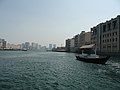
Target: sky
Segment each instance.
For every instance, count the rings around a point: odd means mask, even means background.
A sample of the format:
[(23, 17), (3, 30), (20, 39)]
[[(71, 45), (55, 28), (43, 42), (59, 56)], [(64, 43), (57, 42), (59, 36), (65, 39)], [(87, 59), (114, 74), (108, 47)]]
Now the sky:
[(17, 44), (25, 42), (36, 42), (40, 44), (41, 45), (55, 44), (58, 46), (65, 45), (65, 40), (74, 36), (84, 30), (85, 32), (90, 31), (90, 27), (91, 28), (102, 22), (104, 22), (113, 18), (117, 17), (117, 15), (120, 15), (120, 0), (0, 0), (0, 38), (5, 39), (7, 42)]

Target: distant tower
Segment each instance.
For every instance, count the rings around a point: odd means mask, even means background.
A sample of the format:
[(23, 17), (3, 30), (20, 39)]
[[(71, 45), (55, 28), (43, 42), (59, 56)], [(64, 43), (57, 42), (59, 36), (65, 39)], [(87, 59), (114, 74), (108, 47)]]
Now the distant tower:
[(0, 49), (2, 49), (6, 48), (6, 41), (4, 39), (0, 39)]
[(25, 42), (25, 49), (29, 50), (30, 48), (30, 43), (29, 42)]
[(39, 43), (36, 43), (32, 42), (31, 45), (31, 49), (33, 50), (37, 50), (39, 45), (37, 44)]
[(52, 47), (52, 44), (49, 44), (49, 48), (51, 51)]
[(56, 48), (56, 44), (53, 44), (53, 48)]

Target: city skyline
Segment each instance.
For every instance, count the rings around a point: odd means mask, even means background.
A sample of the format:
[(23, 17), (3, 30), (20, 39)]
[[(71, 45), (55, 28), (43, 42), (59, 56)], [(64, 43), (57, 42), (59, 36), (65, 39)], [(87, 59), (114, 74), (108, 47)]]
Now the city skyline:
[(0, 3), (0, 13), (1, 11), (0, 18), (0, 38), (4, 38), (6, 40), (10, 43), (20, 43), (28, 41), (31, 42), (36, 42), (42, 45), (48, 46), (48, 44), (53, 43), (57, 44), (57, 46), (65, 45), (65, 39), (70, 38), (72, 36), (77, 34), (84, 30), (85, 31), (90, 31), (90, 28), (96, 25), (100, 22), (104, 22), (106, 20), (110, 20), (108, 19), (113, 18), (119, 14), (120, 14), (120, 1), (118, 0), (102, 0), (98, 1), (94, 0), (89, 1), (87, 0), (58, 0), (34, 0), (36, 1), (30, 0), (22, 0), (18, 1), (14, 0), (1, 0)]

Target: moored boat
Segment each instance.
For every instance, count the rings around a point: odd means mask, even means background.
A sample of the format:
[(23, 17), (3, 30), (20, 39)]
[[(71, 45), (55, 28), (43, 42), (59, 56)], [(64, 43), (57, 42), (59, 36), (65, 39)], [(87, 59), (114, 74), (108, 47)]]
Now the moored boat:
[(89, 63), (101, 64), (105, 64), (110, 57), (111, 56), (100, 56), (96, 54), (96, 49), (95, 49), (95, 53), (93, 54), (89, 54), (91, 53), (87, 54), (83, 53), (83, 50), (86, 49), (95, 48), (95, 46), (94, 44), (90, 45), (86, 45), (79, 48), (82, 49), (82, 54), (78, 55), (76, 55), (76, 58), (77, 60)]
[(101, 64), (105, 64), (110, 57), (108, 56), (95, 57), (93, 57), (87, 56), (89, 57), (85, 56), (76, 56), (76, 58), (77, 60), (89, 63)]

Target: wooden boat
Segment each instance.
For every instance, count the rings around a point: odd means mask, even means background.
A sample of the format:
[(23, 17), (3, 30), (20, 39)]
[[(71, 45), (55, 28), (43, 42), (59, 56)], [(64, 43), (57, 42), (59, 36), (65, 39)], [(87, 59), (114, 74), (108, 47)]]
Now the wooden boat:
[(105, 64), (110, 57), (108, 56), (106, 56), (102, 57), (104, 56), (99, 57), (95, 57), (87, 56), (76, 56), (76, 58), (77, 60), (89, 63), (101, 64)]
[(89, 54), (91, 53), (87, 54), (83, 53), (83, 51), (85, 49), (92, 48), (94, 47), (94, 44), (91, 45), (86, 45), (79, 48), (82, 49), (83, 49), (82, 52), (82, 54), (78, 55), (76, 55), (76, 58), (77, 60), (89, 63), (101, 64), (105, 64), (110, 57), (111, 56), (102, 56), (96, 55), (96, 49), (94, 54)]

